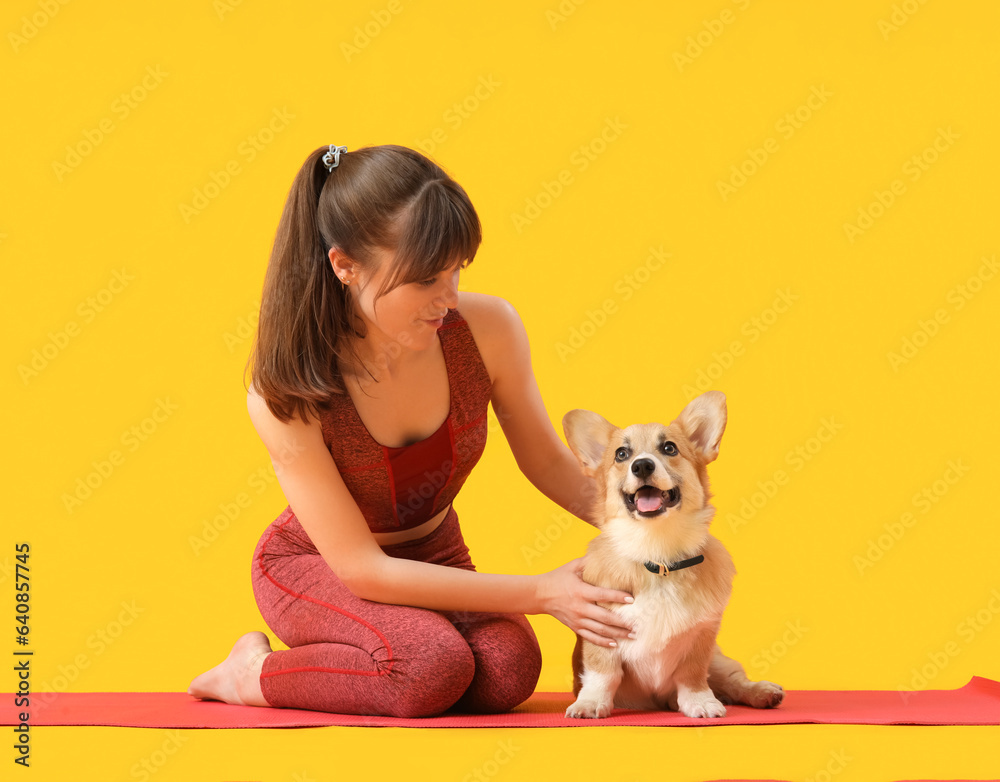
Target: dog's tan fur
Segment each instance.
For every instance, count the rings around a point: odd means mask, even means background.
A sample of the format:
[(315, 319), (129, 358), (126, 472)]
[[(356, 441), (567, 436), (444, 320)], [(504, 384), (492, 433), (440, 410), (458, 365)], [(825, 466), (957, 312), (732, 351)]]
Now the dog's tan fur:
[[(738, 703), (760, 708), (777, 706), (783, 698), (783, 688), (769, 681), (750, 682), (739, 663), (723, 655), (715, 642), (722, 615), (728, 601), (735, 569), (725, 546), (707, 531), (714, 512), (706, 467), (716, 457), (726, 422), (725, 395), (711, 390), (692, 400), (670, 425), (651, 423), (619, 429), (596, 413), (576, 409), (562, 420), (568, 443), (587, 474), (594, 477), (598, 486), (596, 515), (601, 532), (589, 545), (582, 577), (586, 582), (629, 592), (636, 602), (600, 604), (633, 620), (637, 638), (620, 640), (615, 648), (599, 646), (577, 637), (573, 658), (575, 702), (566, 710), (566, 717), (599, 718), (608, 716), (613, 708), (679, 710), (689, 717), (724, 717), (724, 703)], [(660, 576), (647, 570), (643, 562), (673, 563), (703, 554), (704, 562)], [(641, 513), (636, 495), (661, 493), (661, 507)]]

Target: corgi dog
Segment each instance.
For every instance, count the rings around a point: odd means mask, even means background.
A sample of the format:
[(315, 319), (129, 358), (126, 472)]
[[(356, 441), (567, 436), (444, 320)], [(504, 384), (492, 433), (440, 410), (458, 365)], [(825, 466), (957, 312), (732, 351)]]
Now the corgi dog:
[(634, 603), (605, 603), (601, 605), (633, 620), (635, 639), (620, 639), (615, 647), (598, 646), (578, 636), (572, 657), (575, 701), (564, 714), (569, 718), (602, 718), (610, 715), (612, 708), (678, 710), (690, 718), (718, 718), (726, 715), (725, 703), (762, 708), (776, 707), (784, 698), (781, 686), (768, 681), (750, 681), (739, 663), (723, 655), (716, 642), (722, 615), (730, 596), (735, 569), (727, 549), (708, 531), (715, 509), (711, 504), (706, 465), (716, 459), (727, 416), (725, 394), (709, 390), (691, 401), (671, 424), (634, 424), (621, 430), (593, 411), (572, 410), (562, 419), (567, 441), (586, 474), (595, 478), (598, 489), (595, 518), (601, 533), (588, 546), (582, 578), (589, 583), (630, 592)]

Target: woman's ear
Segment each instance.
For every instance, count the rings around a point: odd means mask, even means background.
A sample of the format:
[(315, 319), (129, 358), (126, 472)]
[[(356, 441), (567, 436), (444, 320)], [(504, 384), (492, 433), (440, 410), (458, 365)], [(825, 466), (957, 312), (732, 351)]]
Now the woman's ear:
[(344, 282), (349, 284), (354, 278), (355, 272), (355, 265), (338, 247), (332, 247), (329, 251), (328, 256), (334, 272), (339, 279)]

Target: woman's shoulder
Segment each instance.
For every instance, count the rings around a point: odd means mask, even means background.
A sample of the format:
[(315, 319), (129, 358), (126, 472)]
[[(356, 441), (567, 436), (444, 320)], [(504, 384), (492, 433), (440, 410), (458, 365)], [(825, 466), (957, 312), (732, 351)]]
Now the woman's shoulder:
[(273, 412), (265, 397), (260, 394), (251, 381), (247, 393), (247, 407), (251, 421), (261, 438), (270, 450), (282, 444), (291, 436), (300, 435), (307, 432), (321, 432), (321, 422), (311, 413), (307, 413), (307, 420), (303, 421), (295, 412), (289, 420), (283, 421)]
[(507, 300), (499, 296), (467, 291), (459, 291), (457, 310), (467, 324), (492, 381), (496, 380), (508, 360), (521, 353), (522, 343), (526, 345), (527, 339), (520, 316), (514, 306)]
[(493, 331), (498, 329), (502, 332), (507, 332), (510, 328), (521, 324), (520, 316), (512, 304), (504, 298), (493, 295), (468, 291), (459, 291), (457, 310), (469, 325), (475, 336), (477, 332), (482, 332), (484, 336)]

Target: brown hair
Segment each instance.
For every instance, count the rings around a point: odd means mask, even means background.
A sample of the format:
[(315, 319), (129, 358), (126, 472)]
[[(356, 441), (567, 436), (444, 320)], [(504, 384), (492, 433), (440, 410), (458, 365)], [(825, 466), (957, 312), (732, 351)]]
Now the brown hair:
[(360, 148), (340, 155), (339, 165), (329, 172), (322, 160), (328, 146), (313, 150), (293, 180), (280, 220), (265, 277), (255, 340), (245, 368), (251, 370), (253, 386), (279, 420), (287, 422), (297, 413), (305, 423), (309, 411), (317, 414), (327, 407), (331, 395), (347, 393), (337, 363), (348, 355), (360, 364), (354, 341), (366, 335), (353, 309), (351, 296), (334, 273), (327, 253), (335, 246), (358, 266), (373, 268), (376, 248), (396, 253), (391, 269), (375, 300), (400, 285), (428, 279), (458, 262), (471, 263), (482, 240), (480, 220), (465, 190), (431, 160), (411, 149), (393, 144)]

